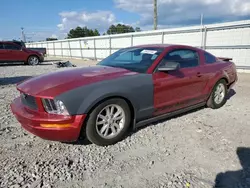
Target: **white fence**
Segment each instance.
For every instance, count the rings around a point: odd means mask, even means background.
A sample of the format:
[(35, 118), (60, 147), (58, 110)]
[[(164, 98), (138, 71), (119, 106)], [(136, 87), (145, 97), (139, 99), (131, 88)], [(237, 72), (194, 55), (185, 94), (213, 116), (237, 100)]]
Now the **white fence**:
[(136, 45), (154, 43), (154, 44), (163, 43), (181, 44), (190, 45), (203, 48), (217, 56), (232, 57), (238, 67), (250, 66), (250, 20), (207, 25), (178, 28), (159, 30), (154, 31), (140, 32), (92, 37), (79, 38), (63, 40), (43, 42), (26, 43), (26, 47), (43, 47), (47, 49), (47, 55), (51, 56), (78, 58), (102, 59), (121, 48)]

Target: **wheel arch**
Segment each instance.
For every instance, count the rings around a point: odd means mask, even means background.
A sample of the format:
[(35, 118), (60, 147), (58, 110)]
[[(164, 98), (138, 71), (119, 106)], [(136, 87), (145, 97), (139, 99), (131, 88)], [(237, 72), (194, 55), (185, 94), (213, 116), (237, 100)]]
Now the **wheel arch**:
[(87, 110), (86, 113), (89, 114), (100, 104), (107, 100), (116, 98), (123, 99), (128, 104), (132, 114), (130, 115), (133, 115), (134, 118), (135, 110), (136, 112), (134, 105), (131, 101), (132, 100), (127, 99), (129, 98), (121, 95), (111, 95), (109, 96), (108, 96), (101, 98), (93, 103)]
[(128, 105), (130, 110), (131, 116), (131, 123), (130, 128), (134, 128), (131, 126), (134, 126), (134, 121), (136, 117), (136, 109), (134, 105), (131, 100), (127, 97), (120, 95), (112, 95), (108, 96), (101, 98), (98, 100), (92, 103), (90, 107), (87, 109), (86, 113), (87, 115), (85, 120), (82, 125), (79, 137), (82, 137), (80, 136), (86, 137), (85, 132), (86, 124), (88, 120), (90, 113), (99, 105), (107, 100), (112, 99), (118, 98), (119, 99), (123, 99)]
[(227, 76), (223, 76), (218, 78), (217, 78), (213, 85), (212, 86), (210, 92), (211, 92), (214, 87), (220, 80), (224, 80), (225, 81), (227, 86), (228, 86), (229, 82), (229, 80)]
[(212, 92), (214, 87), (220, 80), (224, 80), (226, 83), (228, 87), (228, 84), (229, 82), (227, 77), (226, 76), (222, 76), (222, 77), (217, 78), (210, 84), (208, 92), (207, 99), (209, 98)]
[(218, 80), (225, 80), (227, 84), (228, 82), (229, 84), (229, 82), (227, 77), (223, 77), (220, 79)]
[(218, 82), (222, 81), (222, 80), (226, 82), (226, 91), (225, 96), (227, 94), (227, 90), (229, 86), (228, 82), (229, 84), (229, 82), (227, 78), (226, 77), (222, 77), (216, 81), (213, 86), (209, 94), (206, 102), (206, 106), (214, 108), (216, 108), (211, 106), (213, 106), (212, 101), (212, 97), (213, 91), (215, 87), (218, 83)]
[(29, 59), (29, 58), (33, 56), (37, 57), (40, 63), (40, 61), (39, 56), (35, 54), (32, 54), (28, 56), (26, 60), (27, 64)]
[(210, 80), (207, 86), (207, 90), (206, 90), (209, 97), (214, 87), (218, 81), (222, 80), (222, 79), (226, 81), (227, 87), (228, 89), (229, 85), (229, 77), (227, 73), (227, 71), (226, 73), (224, 70), (217, 72), (214, 77), (214, 78)]

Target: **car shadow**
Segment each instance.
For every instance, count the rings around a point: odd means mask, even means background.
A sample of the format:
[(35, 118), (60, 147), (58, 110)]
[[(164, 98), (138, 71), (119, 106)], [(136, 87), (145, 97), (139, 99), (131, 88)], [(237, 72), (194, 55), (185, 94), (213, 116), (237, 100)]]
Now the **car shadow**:
[(146, 124), (135, 129), (130, 131), (128, 135), (126, 136), (128, 137), (138, 132), (143, 129), (151, 126), (155, 126), (156, 125), (167, 121), (173, 119), (177, 118), (193, 113), (206, 108), (204, 105), (203, 107), (201, 107), (185, 112), (169, 117), (164, 118), (160, 120), (157, 120), (151, 123), (147, 124)]
[(39, 66), (50, 65), (54, 65), (52, 63), (54, 62), (50, 61), (52, 62), (48, 61), (46, 62), (42, 62), (35, 66), (34, 67)]
[(0, 67), (13, 66), (18, 66), (23, 65), (24, 67), (24, 63), (22, 62), (16, 62), (14, 63), (0, 63)]
[(42, 62), (57, 62), (62, 61), (64, 60), (56, 59), (52, 59), (50, 60), (45, 60)]
[(18, 63), (2, 63), (1, 62), (0, 67), (4, 67), (19, 66), (26, 66), (33, 67), (47, 65), (52, 65), (52, 60), (50, 64), (49, 62), (51, 61), (48, 61), (44, 63), (42, 62), (37, 65), (34, 66), (26, 65), (23, 63), (22, 62)]
[(85, 146), (93, 144), (86, 138), (81, 138), (76, 141), (72, 142), (60, 142), (64, 144), (75, 145), (84, 145)]
[(31, 76), (18, 76), (14, 77), (10, 77), (0, 78), (0, 86), (9, 85), (16, 84), (25, 80), (29, 78), (31, 78)]
[(237, 171), (230, 171), (222, 172), (217, 175), (215, 179), (215, 183), (213, 187), (214, 188), (237, 188), (244, 187), (249, 188), (250, 186), (250, 148), (242, 147), (238, 147), (236, 151), (237, 154), (241, 165), (242, 167), (242, 169)]
[(234, 89), (230, 89), (228, 93), (226, 99), (227, 97), (227, 101), (228, 100), (236, 94), (236, 91)]

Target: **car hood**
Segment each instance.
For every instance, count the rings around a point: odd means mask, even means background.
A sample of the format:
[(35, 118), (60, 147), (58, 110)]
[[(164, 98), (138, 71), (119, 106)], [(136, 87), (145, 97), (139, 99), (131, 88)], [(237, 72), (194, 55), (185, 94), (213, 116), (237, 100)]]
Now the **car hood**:
[(67, 70), (59, 71), (34, 77), (26, 80), (18, 84), (17, 85), (17, 89), (20, 91), (33, 96), (53, 98), (58, 95), (66, 91), (82, 86), (101, 81), (106, 80), (114, 79), (123, 76), (127, 76), (137, 74), (136, 72), (132, 72), (126, 69), (118, 68), (103, 66), (97, 66), (90, 67), (76, 68), (71, 68)]

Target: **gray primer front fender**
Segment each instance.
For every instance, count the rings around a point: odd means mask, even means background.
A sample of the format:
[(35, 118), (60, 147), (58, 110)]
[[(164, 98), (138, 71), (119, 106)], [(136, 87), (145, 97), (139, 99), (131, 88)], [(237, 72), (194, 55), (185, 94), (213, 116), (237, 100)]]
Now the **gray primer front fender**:
[(56, 99), (63, 101), (67, 109), (71, 115), (83, 114), (87, 114), (94, 105), (106, 98), (111, 97), (123, 97), (129, 100), (132, 104), (134, 108), (137, 120), (139, 120), (152, 116), (154, 109), (153, 81), (151, 74), (139, 74), (133, 75), (125, 76), (111, 80), (106, 80), (99, 82), (83, 86), (66, 92), (56, 97)]

